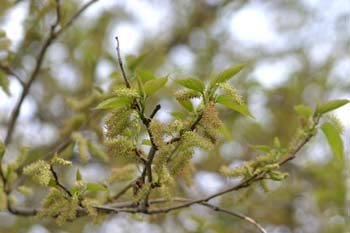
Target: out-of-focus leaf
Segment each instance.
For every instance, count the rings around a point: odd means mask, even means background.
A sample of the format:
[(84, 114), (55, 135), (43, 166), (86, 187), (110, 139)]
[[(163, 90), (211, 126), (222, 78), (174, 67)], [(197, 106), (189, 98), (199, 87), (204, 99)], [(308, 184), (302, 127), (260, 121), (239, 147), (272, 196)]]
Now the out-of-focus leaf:
[(1, 71), (0, 72), (0, 86), (7, 95), (10, 95), (9, 86), (9, 80), (7, 75)]
[(76, 176), (76, 181), (81, 181), (82, 180), (82, 176), (79, 169), (77, 169)]
[(350, 100), (341, 99), (343, 100), (333, 100), (326, 103), (322, 105), (317, 106), (315, 113), (316, 114), (321, 114), (321, 115), (336, 109), (350, 102), (348, 101)]
[(205, 89), (205, 85), (204, 84), (201, 80), (193, 78), (185, 78), (187, 79), (182, 79), (176, 80), (177, 83), (189, 89), (197, 91), (203, 93), (204, 89)]
[(216, 102), (226, 106), (233, 110), (238, 112), (246, 116), (248, 116), (254, 118), (254, 117), (249, 110), (247, 106), (247, 105), (244, 104), (240, 105), (236, 103), (234, 99), (230, 96), (226, 95), (219, 95), (216, 100)]
[(162, 78), (151, 80), (148, 81), (144, 83), (144, 89), (145, 93), (149, 96), (153, 95), (156, 91), (160, 90), (161, 88), (165, 86), (168, 80), (168, 77), (162, 77)]
[(174, 118), (179, 119), (185, 119), (186, 117), (186, 113), (177, 111), (173, 112), (171, 114)]
[(233, 140), (234, 137), (233, 136), (231, 131), (223, 124), (221, 124), (221, 125), (218, 130), (219, 130), (220, 133), (223, 134), (224, 137), (229, 140)]
[(152, 144), (150, 140), (148, 139), (143, 139), (141, 144), (144, 145), (151, 146)]
[(334, 154), (337, 158), (341, 160), (343, 157), (343, 143), (340, 135), (338, 131), (334, 125), (328, 122), (326, 122), (322, 124), (321, 128), (326, 137), (329, 144)]
[(145, 58), (146, 56), (146, 54), (143, 54), (139, 56), (127, 55), (126, 57), (126, 61), (128, 69), (133, 70), (135, 70), (141, 63)]
[(11, 43), (11, 40), (7, 38), (2, 38), (4, 39), (0, 39), (0, 51), (2, 50), (6, 50), (10, 47)]
[(215, 77), (211, 80), (211, 86), (214, 86), (215, 84), (222, 83), (227, 81), (233, 77), (244, 68), (244, 67), (243, 63), (242, 65), (238, 65), (224, 70), (221, 72)]
[(312, 111), (311, 108), (308, 107), (303, 105), (296, 105), (295, 107), (294, 105), (294, 110), (296, 111), (299, 116), (303, 117), (308, 118), (312, 115)]
[(179, 100), (178, 102), (187, 110), (190, 112), (192, 112), (194, 109), (192, 102), (189, 100)]
[(151, 71), (142, 69), (140, 69), (136, 71), (136, 76), (137, 76), (144, 82), (156, 79), (157, 78)]
[(99, 192), (104, 192), (108, 191), (107, 187), (104, 185), (100, 183), (96, 183), (90, 182), (86, 184), (86, 189), (90, 191)]
[(250, 145), (248, 146), (254, 149), (254, 150), (262, 152), (267, 153), (271, 151), (271, 147), (264, 145)]
[(124, 97), (113, 97), (108, 99), (107, 99), (101, 102), (96, 108), (97, 109), (108, 109), (124, 107), (129, 105), (132, 103), (132, 99)]

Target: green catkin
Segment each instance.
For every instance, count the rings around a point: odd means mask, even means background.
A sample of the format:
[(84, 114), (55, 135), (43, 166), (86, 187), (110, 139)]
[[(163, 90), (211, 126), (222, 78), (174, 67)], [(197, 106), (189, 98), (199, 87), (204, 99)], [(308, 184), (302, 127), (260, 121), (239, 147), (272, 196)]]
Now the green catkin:
[(210, 102), (206, 104), (205, 103), (203, 110), (203, 114), (202, 119), (201, 121), (204, 128), (211, 128), (218, 129), (222, 124), (222, 123), (218, 116), (218, 112), (215, 106), (215, 104), (214, 102)]
[(111, 174), (111, 175), (108, 180), (108, 183), (119, 182), (127, 181), (133, 179), (135, 175), (135, 171), (137, 170), (137, 166), (134, 164), (129, 164), (122, 167), (113, 168)]
[(160, 121), (153, 119), (150, 124), (149, 127), (150, 131), (152, 134), (153, 140), (155, 144), (159, 147), (163, 146), (165, 144), (164, 139), (165, 135), (169, 134), (170, 129), (169, 129), (168, 125), (165, 124), (160, 122)]
[(180, 173), (180, 175), (183, 179), (185, 183), (188, 187), (192, 187), (193, 183), (193, 174), (195, 170), (194, 166), (190, 163), (186, 165)]
[(92, 217), (96, 217), (98, 213), (97, 212), (96, 208), (92, 207), (96, 205), (97, 205), (97, 200), (89, 198), (84, 198), (83, 202), (82, 200), (82, 205), (86, 208), (88, 215)]
[(155, 158), (153, 162), (154, 166), (154, 169), (157, 173), (160, 172), (163, 166), (164, 165), (165, 165), (168, 159), (171, 155), (174, 150), (174, 145), (170, 144), (166, 145), (162, 145), (164, 146), (158, 148), (157, 156)]
[(63, 127), (60, 131), (60, 135), (64, 136), (68, 135), (74, 131), (79, 129), (87, 120), (87, 118), (85, 114), (80, 114), (73, 116), (74, 117), (68, 119), (64, 122), (64, 126)]
[(44, 186), (47, 186), (49, 183), (52, 177), (52, 174), (50, 170), (50, 165), (46, 162), (42, 160), (38, 160), (38, 161), (27, 166), (23, 169), (23, 173), (32, 177), (33, 180), (40, 184)]
[(188, 100), (194, 98), (198, 98), (200, 97), (200, 93), (196, 91), (192, 90), (184, 89), (183, 90), (179, 90), (174, 93), (175, 98), (179, 101)]
[(31, 196), (33, 194), (33, 190), (30, 188), (26, 186), (22, 185), (22, 186), (17, 187), (17, 191), (18, 191), (24, 195), (27, 196)]
[(138, 189), (138, 193), (134, 196), (134, 201), (137, 202), (138, 202), (145, 198), (149, 191), (151, 187), (151, 183), (145, 183), (139, 191)]
[(114, 92), (115, 96), (118, 97), (122, 97), (135, 98), (139, 98), (140, 96), (137, 90), (131, 88), (121, 87), (119, 88), (117, 88)]
[(135, 156), (135, 146), (133, 142), (128, 138), (123, 136), (119, 136), (118, 138), (113, 138), (115, 139), (107, 140), (105, 143), (105, 147), (106, 145), (109, 154), (113, 157), (117, 157), (122, 156), (126, 157)]
[(88, 153), (89, 155), (88, 148), (88, 143), (87, 139), (83, 137), (80, 133), (75, 132), (75, 133), (72, 134), (72, 139), (75, 140), (78, 146), (79, 153), (79, 157), (82, 162), (86, 162), (88, 159)]
[(242, 96), (238, 93), (237, 89), (231, 86), (227, 83), (221, 83), (217, 86), (223, 90), (224, 90), (225, 93), (230, 96), (235, 100), (237, 104), (241, 105), (245, 104), (244, 103)]
[(61, 226), (64, 222), (72, 220), (76, 218), (76, 215), (79, 204), (79, 197), (76, 195), (71, 196), (73, 197), (68, 197), (62, 192), (57, 189), (53, 188), (52, 188), (49, 193), (47, 197), (44, 199), (42, 203), (43, 211), (39, 212), (38, 216), (41, 217), (55, 217), (56, 219), (56, 223)]
[(59, 157), (58, 158), (57, 152), (52, 159), (53, 160), (51, 160), (54, 165), (54, 163), (64, 166), (71, 166), (72, 164), (72, 162)]
[(133, 111), (128, 108), (120, 108), (118, 109), (113, 111), (107, 118), (105, 122), (106, 133), (106, 137), (110, 139), (119, 136), (117, 135), (122, 135), (124, 131), (128, 128), (130, 124), (130, 120), (132, 112)]

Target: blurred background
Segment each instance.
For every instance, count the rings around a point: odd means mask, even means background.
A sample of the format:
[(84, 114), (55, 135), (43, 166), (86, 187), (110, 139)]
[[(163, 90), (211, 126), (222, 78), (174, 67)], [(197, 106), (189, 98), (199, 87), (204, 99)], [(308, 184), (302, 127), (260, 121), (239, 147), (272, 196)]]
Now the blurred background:
[[(218, 0), (161, 0), (100, 0), (94, 4), (57, 40), (50, 47), (39, 75), (23, 105), (13, 139), (5, 158), (7, 162), (13, 159), (22, 145), (28, 145), (31, 153), (40, 156), (60, 140), (65, 120), (78, 112), (89, 114), (91, 109), (74, 109), (74, 100), (82, 101), (94, 95), (98, 86), (106, 91), (116, 78), (120, 78), (116, 60), (115, 36), (119, 36), (122, 55), (145, 56), (140, 67), (150, 70), (160, 76), (168, 75), (172, 79), (194, 76), (208, 82), (211, 73), (243, 63), (247, 66), (232, 82), (244, 97), (256, 119), (249, 119), (223, 108), (220, 115), (233, 135), (233, 140), (222, 140), (217, 149), (209, 153), (198, 150), (193, 159), (196, 169), (193, 186), (189, 189), (180, 184), (177, 193), (195, 198), (213, 193), (237, 181), (222, 177), (217, 172), (222, 165), (234, 166), (257, 155), (248, 144), (271, 144), (276, 135), (285, 146), (298, 126), (298, 119), (293, 109), (293, 105), (304, 104), (314, 108), (317, 104), (331, 99), (350, 98), (350, 0), (324, 0), (236, 0), (232, 1)], [(350, 107), (346, 106), (335, 112), (345, 126), (343, 137), (345, 142), (344, 161), (334, 158), (323, 135), (319, 134), (298, 154), (298, 158), (283, 168), (291, 174), (286, 181), (279, 183), (269, 182), (270, 192), (265, 192), (258, 187), (229, 194), (213, 200), (216, 204), (241, 212), (257, 220), (270, 233), (329, 233), (350, 232), (350, 193), (349, 140)], [(134, 216), (125, 214), (114, 215), (95, 225), (86, 217), (59, 227), (50, 219), (22, 218), (0, 211), (0, 232), (26, 232), (30, 233), (65, 232), (257, 232), (254, 228), (241, 220), (213, 212), (203, 207), (194, 206), (184, 210), (160, 216), (145, 217), (143, 222)], [(11, 68), (26, 81), (36, 62), (35, 57), (55, 18), (54, 1), (46, 0), (1, 0), (0, 17), (0, 27), (12, 42), (8, 50), (0, 52), (0, 60), (7, 59)], [(0, 89), (0, 140), (4, 139), (11, 111), (19, 97), (22, 86), (15, 78), (9, 76), (9, 94)], [(170, 112), (181, 107), (172, 99), (172, 92), (177, 87), (170, 82), (168, 89), (159, 93), (152, 101), (161, 103), (162, 109), (157, 117), (165, 123), (172, 120)], [(97, 159), (85, 164), (78, 164), (85, 180), (102, 181), (108, 176), (110, 165)], [(96, 125), (102, 126), (103, 115), (96, 117), (83, 132), (85, 136), (97, 141), (101, 138), (101, 131)], [(35, 187), (38, 194), (31, 198), (26, 198), (19, 193), (14, 193), (18, 204), (39, 206), (39, 197), (43, 197), (48, 190)], [(61, 0), (64, 21), (87, 1)], [(76, 166), (61, 173), (68, 185), (75, 173)]]

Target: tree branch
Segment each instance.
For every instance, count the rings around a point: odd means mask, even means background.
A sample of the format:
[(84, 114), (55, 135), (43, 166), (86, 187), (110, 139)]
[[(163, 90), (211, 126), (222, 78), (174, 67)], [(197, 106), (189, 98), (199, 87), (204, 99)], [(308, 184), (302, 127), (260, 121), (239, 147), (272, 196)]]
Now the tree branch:
[(117, 55), (119, 66), (121, 70), (124, 81), (127, 88), (131, 88), (131, 86), (127, 78), (124, 68), (123, 63), (120, 52), (120, 46), (118, 37), (116, 35), (115, 39), (117, 43), (116, 49), (117, 51)]
[(18, 101), (11, 115), (10, 121), (8, 127), (4, 143), (7, 145), (11, 142), (12, 135), (23, 103), (25, 99), (28, 94), (33, 83), (36, 79), (39, 72), (41, 68), (43, 60), (48, 49), (52, 42), (60, 36), (88, 7), (98, 0), (91, 0), (86, 4), (74, 15), (72, 17), (61, 29), (56, 32), (55, 30), (59, 24), (60, 14), (60, 10), (59, 1), (57, 0), (56, 3), (56, 19), (55, 23), (51, 26), (49, 35), (44, 42), (36, 58), (36, 64), (30, 76), (28, 82), (24, 86), (22, 92)]

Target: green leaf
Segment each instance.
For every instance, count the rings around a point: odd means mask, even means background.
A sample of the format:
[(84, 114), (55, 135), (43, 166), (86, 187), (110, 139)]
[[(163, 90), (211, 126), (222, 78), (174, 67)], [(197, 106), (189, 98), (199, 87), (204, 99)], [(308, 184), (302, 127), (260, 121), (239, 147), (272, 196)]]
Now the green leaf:
[(192, 102), (189, 100), (179, 100), (178, 102), (187, 110), (190, 112), (192, 112), (194, 109)]
[(223, 124), (221, 124), (220, 128), (217, 130), (228, 140), (233, 140), (233, 136), (230, 130)]
[(332, 124), (328, 122), (326, 122), (322, 124), (321, 128), (326, 137), (329, 144), (334, 154), (337, 158), (341, 160), (343, 157), (343, 143), (339, 133), (336, 127)]
[(244, 65), (242, 64), (224, 70), (218, 74), (215, 78), (211, 80), (211, 86), (214, 86), (216, 84), (225, 82), (232, 78), (234, 76), (241, 71), (244, 67)]
[(137, 70), (136, 73), (136, 77), (137, 75), (140, 79), (141, 80), (144, 82), (156, 79), (156, 77), (152, 72), (148, 70), (143, 70), (143, 69), (141, 70)]
[(125, 97), (113, 97), (108, 99), (107, 99), (101, 102), (95, 109), (104, 109), (119, 108), (127, 106), (131, 104), (132, 103), (132, 99)]
[(109, 158), (107, 154), (97, 145), (90, 140), (88, 141), (88, 145), (90, 152), (91, 155), (97, 157), (106, 162), (110, 161), (109, 160)]
[(158, 79), (152, 80), (148, 80), (150, 81), (145, 82), (144, 86), (144, 90), (147, 95), (150, 96), (154, 94), (154, 93), (160, 89), (165, 86), (168, 80), (168, 77), (163, 77)]
[(201, 93), (203, 93), (204, 89), (205, 89), (205, 85), (204, 84), (201, 80), (193, 78), (185, 78), (187, 79), (182, 79), (176, 80), (177, 83), (189, 89), (197, 91)]
[(3, 50), (8, 50), (8, 48), (9, 48), (11, 44), (11, 40), (6, 38), (4, 39), (0, 39), (0, 51)]
[(146, 54), (141, 54), (140, 56), (128, 55), (127, 55), (125, 59), (126, 59), (127, 66), (129, 70), (133, 71), (134, 70), (143, 62), (146, 56)]
[(82, 180), (82, 176), (79, 169), (77, 169), (76, 176), (76, 181), (81, 181)]
[(296, 105), (295, 107), (294, 105), (294, 110), (296, 111), (299, 116), (303, 117), (308, 118), (312, 115), (312, 111), (311, 108), (308, 107), (303, 105)]
[(150, 140), (148, 139), (143, 139), (141, 144), (143, 145), (152, 146), (152, 144)]
[(249, 110), (246, 104), (241, 105), (237, 104), (234, 99), (230, 96), (226, 95), (219, 95), (216, 100), (216, 102), (226, 106), (233, 110), (238, 112), (246, 116), (248, 116), (254, 118), (254, 117)]
[(271, 151), (271, 147), (264, 145), (250, 145), (248, 146), (254, 149), (254, 150), (266, 153), (269, 153)]
[(325, 113), (329, 112), (338, 108), (350, 102), (349, 101), (344, 99), (342, 100), (333, 100), (326, 103), (322, 105), (317, 106), (315, 113), (317, 116), (317, 114), (321, 114), (321, 115)]
[(90, 191), (99, 192), (104, 192), (108, 191), (107, 187), (104, 185), (100, 183), (96, 183), (90, 182), (86, 184), (86, 189)]
[(0, 86), (4, 91), (7, 95), (10, 95), (9, 88), (9, 80), (7, 75), (1, 71), (0, 72)]
[(171, 113), (171, 114), (174, 118), (179, 119), (185, 119), (187, 115), (185, 114), (187, 113), (176, 111), (172, 112)]

